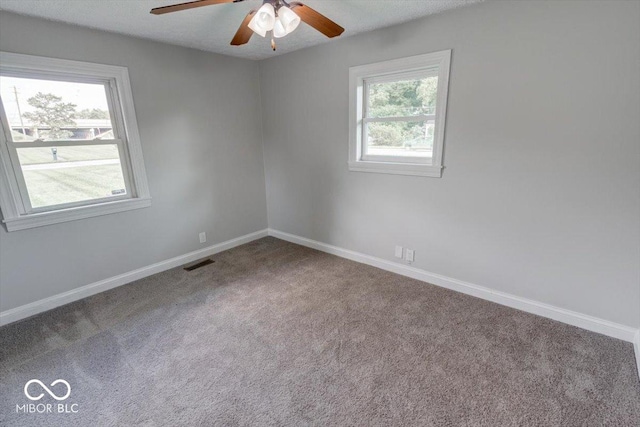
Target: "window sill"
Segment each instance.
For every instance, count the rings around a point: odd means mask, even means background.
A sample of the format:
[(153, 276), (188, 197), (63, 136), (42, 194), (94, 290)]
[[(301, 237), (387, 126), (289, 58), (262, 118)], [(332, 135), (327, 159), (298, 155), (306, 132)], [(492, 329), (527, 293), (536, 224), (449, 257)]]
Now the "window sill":
[(136, 209), (145, 208), (151, 206), (151, 197), (143, 198), (130, 199), (105, 203), (47, 212), (38, 213), (26, 215), (14, 218), (10, 218), (3, 220), (8, 232), (21, 230), (65, 222), (99, 216)]
[(405, 175), (431, 177), (440, 178), (442, 175), (442, 167), (422, 164), (397, 163), (383, 162), (360, 161), (349, 162), (349, 170), (357, 172), (382, 173), (388, 174)]

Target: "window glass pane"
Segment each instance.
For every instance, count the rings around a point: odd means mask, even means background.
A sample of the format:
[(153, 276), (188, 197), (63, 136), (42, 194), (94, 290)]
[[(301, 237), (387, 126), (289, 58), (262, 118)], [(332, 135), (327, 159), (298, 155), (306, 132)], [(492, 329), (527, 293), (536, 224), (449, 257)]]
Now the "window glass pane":
[(367, 124), (366, 156), (382, 156), (403, 157), (428, 158), (432, 158), (434, 135), (434, 120), (409, 122), (404, 121), (386, 122), (372, 122)]
[(38, 79), (9, 77), (2, 75), (0, 79), (0, 91), (4, 108), (11, 130), (11, 134), (14, 142), (24, 142), (39, 139), (46, 141), (57, 140), (74, 140), (113, 139), (113, 128), (108, 105), (106, 87), (102, 84), (68, 82)]
[(126, 195), (126, 188), (117, 145), (113, 144), (106, 145), (78, 146), (68, 146), (55, 148), (45, 147), (18, 148), (17, 150), (32, 207), (35, 208)]
[(393, 82), (377, 83), (372, 83), (368, 85), (368, 112), (367, 117), (371, 118), (388, 117), (409, 116), (435, 114), (438, 76), (432, 76), (432, 77), (401, 80)]

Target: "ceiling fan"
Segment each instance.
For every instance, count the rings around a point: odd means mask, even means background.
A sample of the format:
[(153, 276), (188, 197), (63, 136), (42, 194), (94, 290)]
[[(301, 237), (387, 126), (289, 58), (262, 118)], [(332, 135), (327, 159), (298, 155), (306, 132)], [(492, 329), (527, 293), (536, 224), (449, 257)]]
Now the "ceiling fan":
[[(248, 43), (254, 32), (264, 38), (270, 30), (272, 34), (271, 47), (275, 52), (276, 48), (274, 38), (280, 38), (294, 31), (302, 20), (306, 23), (324, 35), (331, 38), (338, 36), (343, 33), (344, 28), (313, 9), (299, 2), (288, 3), (284, 0), (263, 0), (263, 4), (259, 9), (250, 11), (244, 19), (232, 40), (231, 45), (238, 46)], [(198, 0), (151, 9), (152, 14), (157, 15), (217, 4), (230, 3), (238, 3), (245, 0)]]

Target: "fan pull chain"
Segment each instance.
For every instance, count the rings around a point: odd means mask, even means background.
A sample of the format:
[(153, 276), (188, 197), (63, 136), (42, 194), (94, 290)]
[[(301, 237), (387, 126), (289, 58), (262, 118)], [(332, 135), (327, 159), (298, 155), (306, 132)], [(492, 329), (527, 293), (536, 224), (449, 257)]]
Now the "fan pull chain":
[(273, 51), (276, 51), (276, 44), (274, 39), (272, 36), (271, 41), (271, 47)]

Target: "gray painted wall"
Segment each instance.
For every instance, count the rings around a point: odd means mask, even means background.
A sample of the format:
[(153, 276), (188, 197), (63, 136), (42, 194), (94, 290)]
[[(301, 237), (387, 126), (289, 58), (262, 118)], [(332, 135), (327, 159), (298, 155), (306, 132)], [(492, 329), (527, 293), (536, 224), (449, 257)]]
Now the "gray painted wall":
[[(0, 16), (0, 49), (5, 51), (127, 66), (129, 70), (151, 194), (153, 200), (150, 208), (10, 233), (0, 226), (0, 310), (6, 310), (142, 267), (210, 245), (262, 229), (267, 227), (259, 93), (258, 65), (253, 62), (30, 18), (2, 12)], [(207, 231), (208, 242), (202, 246), (198, 240), (199, 231)]]
[[(640, 324), (640, 62), (640, 2), (531, 2), (489, 2), (263, 61), (260, 65), (269, 224), (272, 228), (390, 260), (396, 243), (417, 250), (414, 267), (638, 328)], [(348, 130), (348, 67), (450, 48), (453, 52), (444, 157), (445, 170), (442, 179), (351, 172), (347, 171)]]

